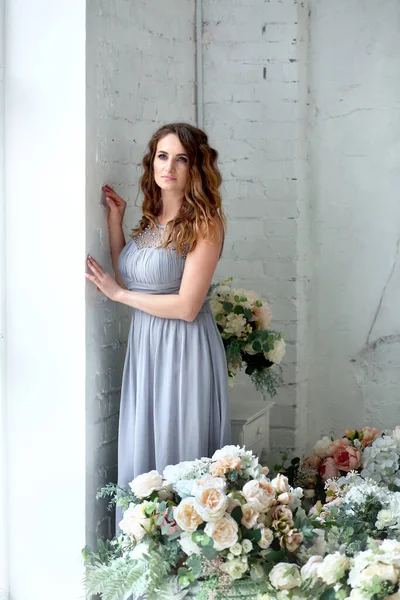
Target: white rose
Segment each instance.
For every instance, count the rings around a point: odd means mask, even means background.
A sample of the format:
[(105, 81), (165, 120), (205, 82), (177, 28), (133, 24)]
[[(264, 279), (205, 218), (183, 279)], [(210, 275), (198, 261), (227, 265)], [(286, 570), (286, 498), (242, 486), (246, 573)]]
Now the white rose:
[(344, 577), (346, 570), (348, 570), (350, 566), (350, 559), (343, 555), (338, 552), (332, 554), (328, 554), (318, 568), (318, 575), (326, 584), (331, 585), (336, 583)]
[(137, 498), (144, 498), (149, 496), (152, 492), (156, 490), (160, 490), (163, 486), (163, 480), (160, 474), (155, 470), (140, 475), (136, 477), (133, 481), (129, 483), (130, 488)]
[(243, 563), (240, 559), (235, 558), (229, 561), (225, 565), (224, 571), (233, 579), (240, 579), (246, 571), (248, 567), (247, 564)]
[(223, 314), (224, 312), (223, 303), (214, 297), (211, 297), (209, 301), (210, 306), (213, 314), (215, 316), (218, 314)]
[(227, 484), (226, 479), (219, 477), (214, 477), (210, 475), (197, 480), (194, 480), (192, 488), (192, 495), (195, 496), (199, 491), (204, 489), (208, 487), (214, 488), (224, 493), (226, 492)]
[(393, 439), (394, 439), (398, 442), (400, 442), (400, 427), (398, 424), (393, 431), (392, 435)]
[(393, 515), (392, 511), (387, 509), (383, 509), (378, 513), (377, 518), (375, 525), (377, 529), (383, 529), (392, 525), (397, 522), (397, 515)]
[(250, 503), (247, 503), (242, 506), (242, 517), (241, 522), (247, 529), (251, 529), (255, 527), (257, 523), (257, 520), (260, 514), (256, 509), (255, 506)]
[(262, 527), (260, 528), (261, 532), (261, 538), (258, 542), (258, 544), (262, 549), (266, 549), (271, 545), (274, 538), (274, 535), (272, 531), (267, 527)]
[(315, 584), (318, 578), (318, 570), (319, 564), (323, 563), (323, 556), (311, 556), (308, 560), (306, 564), (301, 568), (301, 575), (303, 582), (311, 578), (311, 585)]
[(312, 453), (314, 454), (322, 459), (333, 456), (333, 442), (329, 437), (325, 436), (322, 439), (318, 440), (314, 446)]
[(289, 491), (290, 487), (289, 485), (288, 478), (285, 476), (279, 473), (276, 478), (274, 478), (271, 482), (272, 487), (273, 487), (278, 494), (281, 494)]
[(174, 489), (177, 493), (182, 499), (192, 496), (193, 494), (192, 489), (193, 491), (194, 481), (196, 480), (188, 479), (180, 479), (182, 480), (178, 480), (175, 484), (173, 484)]
[(243, 449), (239, 446), (231, 445), (227, 445), (222, 448), (215, 451), (212, 457), (211, 456), (212, 461), (216, 461), (229, 456), (240, 456), (240, 455), (243, 451)]
[(378, 563), (367, 566), (361, 573), (360, 576), (360, 580), (361, 584), (370, 584), (375, 577), (381, 584), (385, 581), (389, 581), (395, 585), (398, 581), (399, 573), (399, 569), (392, 565), (381, 563)]
[(201, 554), (201, 549), (196, 543), (192, 541), (192, 532), (183, 532), (178, 540), (180, 545), (185, 553), (189, 556), (193, 554)]
[(242, 547), (240, 543), (238, 542), (237, 541), (234, 545), (229, 548), (230, 552), (235, 556), (240, 556), (242, 553)]
[(299, 567), (297, 565), (285, 563), (279, 563), (274, 566), (269, 574), (269, 578), (272, 585), (278, 590), (289, 590), (301, 585), (301, 580)]
[(166, 484), (173, 484), (182, 479), (184, 479), (188, 472), (192, 467), (192, 462), (188, 461), (183, 461), (175, 465), (170, 465), (166, 466), (163, 472), (163, 478)]
[(265, 354), (266, 358), (270, 361), (276, 364), (280, 363), (285, 355), (286, 351), (286, 343), (282, 337), (274, 342), (274, 348)]
[(194, 506), (197, 513), (206, 521), (215, 521), (221, 518), (225, 513), (228, 503), (228, 499), (226, 495), (217, 488), (209, 487), (204, 487), (206, 488), (196, 490)]
[(253, 546), (252, 542), (248, 539), (244, 539), (241, 543), (243, 550), (246, 554), (252, 551)]
[(217, 521), (208, 522), (204, 530), (206, 534), (212, 538), (214, 542), (214, 548), (219, 551), (229, 548), (238, 541), (238, 525), (234, 519), (226, 513), (222, 518)]
[(190, 532), (194, 532), (197, 528), (203, 521), (202, 517), (198, 514), (194, 507), (195, 499), (191, 497), (182, 500), (178, 506), (173, 509), (174, 518), (179, 527), (184, 531)]
[(147, 505), (152, 504), (148, 502), (145, 502), (141, 504), (135, 504), (131, 503), (124, 513), (123, 518), (119, 524), (120, 529), (126, 534), (134, 537), (136, 541), (140, 541), (146, 533), (151, 533), (151, 519), (147, 517), (144, 511)]

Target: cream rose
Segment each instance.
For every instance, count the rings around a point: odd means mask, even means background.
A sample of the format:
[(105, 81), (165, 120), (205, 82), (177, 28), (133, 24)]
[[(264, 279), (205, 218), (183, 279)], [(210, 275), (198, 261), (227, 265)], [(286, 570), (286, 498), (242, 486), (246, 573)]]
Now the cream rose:
[(126, 534), (134, 537), (138, 542), (142, 539), (146, 533), (151, 534), (151, 519), (146, 515), (144, 511), (147, 505), (152, 504), (148, 502), (145, 502), (141, 504), (135, 504), (131, 503), (124, 513), (122, 519), (119, 524), (120, 529)]
[(150, 471), (150, 472), (142, 474), (136, 477), (133, 481), (129, 483), (129, 486), (137, 498), (144, 498), (149, 496), (153, 491), (160, 490), (163, 486), (163, 481), (162, 476), (155, 470)]
[(314, 454), (319, 457), (323, 460), (328, 457), (333, 457), (333, 442), (328, 436), (324, 436), (322, 439), (318, 440), (314, 446), (313, 451)]
[(236, 471), (241, 473), (241, 461), (239, 457), (235, 456), (228, 456), (230, 457), (223, 458), (212, 464), (210, 468), (210, 471), (213, 476), (223, 478), (228, 473), (232, 471)]
[(361, 573), (360, 576), (360, 580), (361, 584), (370, 584), (374, 578), (378, 579), (379, 583), (386, 581), (389, 581), (394, 584), (398, 583), (399, 573), (399, 569), (393, 565), (386, 564), (382, 563), (378, 563), (367, 566)]
[(281, 494), (289, 491), (290, 487), (289, 485), (288, 478), (285, 476), (279, 473), (276, 478), (274, 478), (271, 482), (271, 484), (275, 491), (279, 494)]
[(199, 491), (209, 487), (215, 488), (225, 493), (227, 487), (227, 483), (225, 479), (220, 477), (214, 477), (209, 475), (197, 480), (194, 480), (191, 490), (194, 497)]
[(189, 497), (182, 500), (178, 506), (173, 509), (174, 518), (179, 527), (184, 531), (189, 532), (194, 532), (197, 528), (203, 521), (203, 519), (197, 512), (194, 507), (195, 501), (194, 497)]
[(297, 565), (285, 563), (279, 563), (274, 566), (269, 574), (269, 578), (272, 585), (278, 590), (289, 590), (301, 585), (301, 580), (299, 567)]
[(318, 572), (319, 565), (323, 562), (323, 556), (311, 556), (308, 560), (306, 564), (301, 568), (301, 576), (303, 581), (311, 580), (310, 581), (313, 586), (317, 581), (319, 577)]
[(263, 549), (267, 549), (272, 543), (274, 538), (274, 534), (273, 533), (269, 528), (265, 527), (260, 527), (261, 533), (261, 539), (258, 541), (258, 545)]
[(197, 490), (196, 492), (194, 504), (195, 509), (200, 516), (206, 521), (215, 521), (221, 518), (225, 513), (228, 503), (228, 498), (223, 492), (216, 488), (206, 487), (207, 488)]
[(257, 524), (257, 520), (260, 514), (256, 509), (254, 504), (249, 503), (242, 505), (242, 516), (241, 523), (248, 529), (254, 528)]
[(318, 568), (318, 575), (326, 584), (331, 585), (336, 584), (339, 580), (343, 578), (346, 572), (350, 566), (350, 562), (349, 558), (343, 555), (338, 552), (332, 554), (328, 554)]
[(221, 551), (230, 547), (238, 541), (238, 525), (234, 519), (226, 513), (223, 517), (216, 521), (208, 522), (204, 530), (206, 534), (212, 538), (214, 542), (214, 547), (217, 551)]
[(270, 361), (276, 364), (280, 364), (286, 352), (286, 343), (282, 337), (274, 342), (274, 348), (265, 354), (265, 357)]

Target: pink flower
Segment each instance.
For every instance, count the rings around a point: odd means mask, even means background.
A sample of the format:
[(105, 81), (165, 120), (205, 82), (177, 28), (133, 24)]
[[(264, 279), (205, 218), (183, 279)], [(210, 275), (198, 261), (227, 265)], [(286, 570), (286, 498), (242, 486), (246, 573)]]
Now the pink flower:
[(339, 476), (340, 474), (339, 470), (335, 462), (334, 458), (329, 457), (325, 459), (320, 468), (320, 474), (321, 478), (325, 481), (332, 478)]
[(373, 429), (369, 427), (365, 427), (361, 432), (360, 439), (361, 444), (365, 448), (371, 444), (376, 438), (379, 434), (379, 430), (375, 428)]
[(346, 438), (339, 438), (339, 439), (332, 443), (332, 452), (331, 456), (333, 456), (336, 449), (336, 448), (345, 446), (349, 446), (352, 445), (350, 440)]
[(272, 316), (272, 312), (270, 307), (264, 301), (262, 307), (257, 307), (257, 306), (253, 309), (253, 313), (256, 318), (256, 323), (257, 329), (262, 330), (267, 330), (271, 323)]
[(334, 457), (334, 461), (338, 469), (345, 471), (355, 470), (359, 468), (361, 463), (361, 452), (356, 448), (346, 443), (338, 444), (335, 441)]

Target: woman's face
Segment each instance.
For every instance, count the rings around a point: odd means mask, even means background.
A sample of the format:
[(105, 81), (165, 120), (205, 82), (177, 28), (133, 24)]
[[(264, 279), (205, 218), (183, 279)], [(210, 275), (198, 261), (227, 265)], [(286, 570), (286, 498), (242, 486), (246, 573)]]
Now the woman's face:
[(177, 135), (175, 134), (168, 134), (158, 142), (157, 149), (153, 164), (155, 181), (162, 191), (175, 192), (183, 195), (188, 178), (189, 170), (188, 156)]

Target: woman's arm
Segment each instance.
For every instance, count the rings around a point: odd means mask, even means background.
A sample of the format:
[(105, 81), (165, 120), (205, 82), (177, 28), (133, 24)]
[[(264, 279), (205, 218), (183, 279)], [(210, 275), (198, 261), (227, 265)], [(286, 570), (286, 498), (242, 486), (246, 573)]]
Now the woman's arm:
[(219, 240), (212, 244), (207, 240), (203, 238), (199, 240), (194, 250), (188, 254), (186, 261), (179, 293), (174, 295), (155, 295), (125, 290), (121, 290), (115, 300), (158, 317), (165, 318), (180, 319), (190, 322), (196, 318), (206, 298), (219, 257), (222, 244), (222, 234)]
[(119, 255), (126, 244), (125, 237), (122, 229), (122, 225), (114, 224), (109, 224), (109, 239), (111, 258), (116, 280), (120, 286), (126, 289), (125, 283), (122, 277), (119, 272), (118, 265), (118, 259)]
[(207, 295), (220, 254), (222, 244), (223, 232), (221, 224), (221, 233), (218, 240), (212, 243), (204, 238), (199, 240), (194, 250), (187, 255), (180, 289), (178, 294), (156, 295), (130, 291), (121, 288), (102, 268), (92, 257), (88, 256), (88, 266), (94, 275), (86, 274), (87, 278), (97, 285), (101, 291), (111, 299), (140, 310), (157, 317), (165, 318), (180, 319), (190, 322), (196, 318)]
[(115, 191), (112, 187), (106, 184), (102, 189), (102, 190), (105, 195), (106, 203), (108, 207), (108, 212), (107, 219), (109, 234), (109, 241), (111, 257), (116, 280), (120, 286), (126, 289), (125, 283), (119, 272), (118, 265), (118, 258), (122, 250), (126, 244), (125, 238), (122, 227), (122, 224), (126, 207), (126, 203)]

